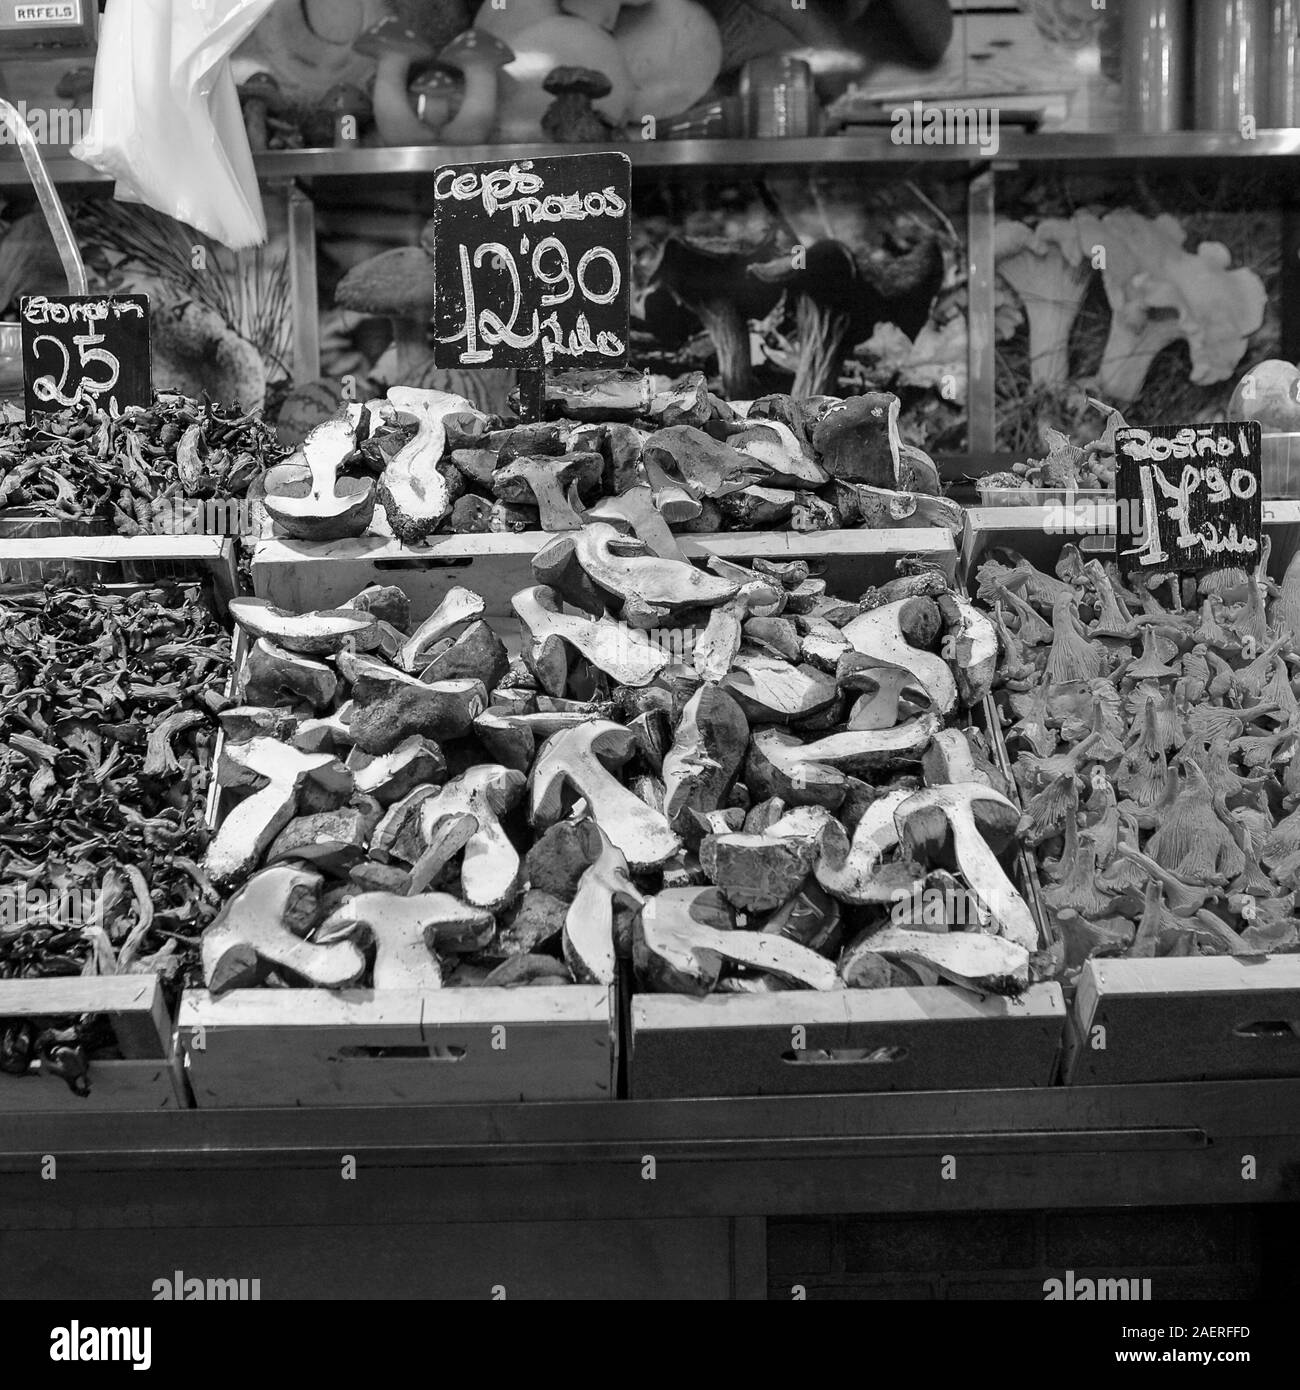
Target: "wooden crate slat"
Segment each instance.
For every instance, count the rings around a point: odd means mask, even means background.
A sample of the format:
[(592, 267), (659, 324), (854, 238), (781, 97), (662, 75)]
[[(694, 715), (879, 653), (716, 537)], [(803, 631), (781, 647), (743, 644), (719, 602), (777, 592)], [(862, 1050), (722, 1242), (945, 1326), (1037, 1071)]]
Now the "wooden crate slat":
[(1138, 1082), (1282, 1078), (1300, 1076), (1300, 955), (1281, 955), (1262, 958), (1219, 957), (1091, 960), (1083, 966), (1076, 989), (1064, 1071), (1065, 1084), (1118, 1084)]
[(168, 1058), (171, 1050), (171, 1027), (160, 982), (154, 974), (132, 974), (116, 976), (55, 977), (0, 980), (0, 1018), (70, 1015), (91, 1013), (108, 1015), (124, 1057), (133, 1059)]
[(428, 993), (402, 991), (236, 990), (216, 1000), (200, 989), (185, 992), (179, 1018), (179, 1044), (198, 1107), (439, 1103), (610, 1098), (615, 1061), (610, 992), (594, 985), (548, 988), (450, 990)]
[[(510, 604), (513, 594), (534, 583), (529, 560), (550, 538), (549, 532), (435, 537), (429, 545), (415, 550), (387, 538), (365, 537), (316, 545), (276, 539), (257, 542), (250, 567), (255, 594), (293, 612), (338, 606), (370, 583), (393, 583), (405, 588), (411, 600), (414, 622), (423, 619), (452, 586), (471, 587), (485, 599), (488, 616), (515, 625)], [(804, 558), (824, 562), (828, 591), (854, 597), (872, 584), (894, 576), (898, 557), (917, 553), (941, 567), (951, 580), (955, 573), (958, 552), (948, 531), (930, 528), (810, 533), (746, 532), (677, 536), (685, 555), (698, 559), (713, 554), (739, 562), (759, 557), (782, 561)]]
[[(1041, 1086), (1053, 1080), (1065, 1018), (1064, 1001), (1058, 984), (1034, 985), (1018, 1002), (946, 987), (782, 993), (770, 996), (708, 996), (698, 1000), (672, 995), (643, 995), (632, 998), (629, 1088), (633, 1099)], [(893, 1060), (794, 1060), (796, 1041), (808, 1052), (897, 1049), (904, 1054)]]

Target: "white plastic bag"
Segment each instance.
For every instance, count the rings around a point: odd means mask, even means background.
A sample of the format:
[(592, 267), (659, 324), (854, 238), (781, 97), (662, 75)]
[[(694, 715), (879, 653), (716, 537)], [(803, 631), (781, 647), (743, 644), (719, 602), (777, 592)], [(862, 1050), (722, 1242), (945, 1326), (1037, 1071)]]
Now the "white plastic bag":
[(267, 225), (228, 56), (272, 6), (274, 0), (109, 0), (101, 29), (94, 88), (94, 114), (90, 134), (71, 153), (117, 180), (115, 195), (123, 201), (142, 202), (179, 220), (236, 250), (265, 242)]

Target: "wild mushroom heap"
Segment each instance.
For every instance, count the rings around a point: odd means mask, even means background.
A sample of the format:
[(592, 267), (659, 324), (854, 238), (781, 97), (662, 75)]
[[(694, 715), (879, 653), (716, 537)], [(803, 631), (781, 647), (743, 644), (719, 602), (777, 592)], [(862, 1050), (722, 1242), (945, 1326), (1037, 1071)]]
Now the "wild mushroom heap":
[(1092, 956), (1153, 957), (1267, 953), (1300, 949), (1295, 908), (1300, 879), (1300, 710), (1291, 671), (1300, 661), (1300, 562), (1292, 560), (1280, 585), (1269, 580), (1267, 539), (1255, 574), (1228, 569), (1181, 581), (1164, 575), (1123, 582), (1114, 563), (1084, 559), (1074, 546), (1066, 545), (1052, 575), (1020, 558), (990, 559), (978, 569), (978, 597), (991, 613), (1001, 641), (997, 696), (1024, 806), (1020, 835), (1036, 849), (1046, 902), (1065, 942), (1067, 967), (1075, 969)]
[(804, 563), (737, 565), (714, 557), (701, 569), (631, 533), (634, 521), (615, 515), (557, 536), (533, 558), (535, 584), (513, 596), (521, 653), (513, 661), (474, 592), (457, 586), (417, 625), (400, 588), (372, 585), (339, 609), (294, 615), (259, 599), (236, 599), (231, 612), (253, 644), (240, 681), (242, 704), (223, 712), (226, 745), (217, 776), (231, 799), (205, 861), (208, 874), (234, 893), (204, 939), (205, 978), (214, 992), (266, 982), (393, 987), (612, 983), (618, 958), (632, 959), (644, 987), (692, 993), (948, 982), (969, 989), (1017, 994), (1048, 968), (1029, 909), (1004, 868), (1019, 814), (979, 735), (953, 726), (958, 713), (982, 702), (993, 679), (997, 650), (994, 626), (932, 569), (916, 566), (852, 603), (829, 596)]
[[(42, 589), (0, 591), (0, 775), (5, 793), (0, 815), (0, 978), (153, 973), (180, 984), (195, 966), (199, 934), (215, 915), (218, 898), (199, 861), (206, 847), (205, 796), (231, 659), (229, 638), (201, 602), (197, 588), (166, 585), (125, 593), (52, 582)], [(88, 1057), (113, 1043), (92, 1018), (62, 1022), (0, 1022), (0, 1070), (21, 1075), (36, 1060), (83, 1091)]]
[(203, 503), (241, 499), (259, 491), (263, 472), (285, 452), (260, 416), (200, 403), (175, 393), (160, 393), (152, 406), (114, 416), (87, 403), (0, 430), (0, 513), (9, 508), (30, 510), (37, 515), (128, 536), (144, 533), (214, 529)]
[[(789, 529), (811, 531), (855, 527), (932, 526), (961, 532), (963, 509), (943, 495), (938, 471), (927, 455), (898, 438), (899, 399), (886, 393), (804, 400), (773, 394), (752, 402), (744, 416), (708, 391), (703, 375), (694, 372), (659, 388), (636, 372), (557, 372), (547, 380), (548, 420), (527, 424), (512, 423), (478, 410), (468, 399), (448, 392), (393, 386), (385, 398), (356, 404), (309, 435), (302, 453), (267, 479), (267, 508), (286, 534), (336, 538), (382, 528), (363, 507), (348, 509), (341, 498), (360, 494), (366, 473), (380, 474), (378, 497), (390, 533), (411, 544), (435, 532), (575, 530), (589, 520), (634, 513), (655, 530)], [(327, 438), (335, 472), (309, 484), (310, 458)], [(301, 501), (296, 509), (322, 525), (283, 519), (275, 498), (288, 486)]]

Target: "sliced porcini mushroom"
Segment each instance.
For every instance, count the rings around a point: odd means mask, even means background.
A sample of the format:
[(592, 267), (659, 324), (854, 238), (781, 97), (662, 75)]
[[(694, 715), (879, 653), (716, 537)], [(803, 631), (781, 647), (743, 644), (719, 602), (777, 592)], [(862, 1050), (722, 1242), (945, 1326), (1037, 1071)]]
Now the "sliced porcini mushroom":
[(625, 856), (633, 870), (650, 870), (678, 853), (682, 845), (663, 815), (651, 809), (612, 775), (608, 766), (621, 767), (635, 752), (635, 736), (625, 727), (606, 720), (589, 719), (573, 728), (552, 735), (539, 751), (530, 776), (530, 818), (534, 825), (545, 827), (565, 817), (565, 792), (584, 798), (590, 815)]
[(286, 859), (302, 860), (325, 873), (343, 877), (364, 857), (371, 827), (364, 812), (356, 807), (347, 806), (291, 819), (272, 842), (265, 856), (266, 864)]
[(886, 793), (867, 806), (854, 829), (851, 843), (839, 822), (831, 820), (823, 827), (819, 855), (814, 872), (817, 883), (838, 900), (852, 904), (884, 904), (890, 901), (891, 888), (879, 881), (879, 871), (886, 854), (900, 843), (894, 813), (913, 793), (908, 789), (898, 789)]
[(386, 622), (402, 633), (409, 631), (410, 619), (410, 599), (399, 586), (376, 584), (366, 586), (340, 607), (344, 610), (352, 610), (372, 614), (377, 621)]
[(493, 479), (493, 492), (501, 501), (534, 505), (538, 508), (540, 527), (546, 531), (564, 531), (581, 529), (584, 520), (570, 500), (571, 490), (589, 490), (599, 483), (603, 467), (601, 456), (591, 450), (555, 456), (540, 455), (521, 457), (498, 468)]
[(946, 530), (955, 536), (960, 536), (965, 524), (964, 508), (949, 497), (842, 481), (836, 481), (827, 494), (846, 524), (869, 529), (919, 528), (926, 527)]
[(1030, 909), (1001, 866), (976, 814), (983, 815), (985, 827), (996, 817), (998, 832), (1013, 834), (1021, 812), (1007, 797), (987, 786), (975, 782), (928, 787), (914, 793), (894, 813), (902, 844), (924, 848), (932, 844), (937, 834), (935, 819), (941, 816), (950, 828), (954, 854), (962, 875), (981, 910), (988, 914), (1000, 934), (1030, 954), (1039, 948), (1039, 934)]
[(1029, 953), (1015, 941), (976, 931), (965, 931), (941, 933), (890, 926), (868, 936), (863, 944), (869, 950), (887, 959), (924, 965), (949, 982), (975, 992), (1014, 996), (1023, 993), (1029, 983)]
[(795, 665), (763, 654), (742, 649), (734, 657), (721, 686), (737, 699), (750, 717), (784, 723), (805, 718), (835, 705), (840, 693), (833, 677), (808, 664)]
[(489, 709), (474, 720), (474, 730), (483, 745), (498, 762), (527, 772), (532, 765), (537, 742), (565, 729), (573, 728), (590, 720), (594, 715), (583, 711), (534, 711), (521, 714), (501, 709)]
[(499, 821), (522, 800), (526, 785), (525, 776), (518, 770), (495, 764), (478, 764), (447, 783), (436, 797), (424, 803), (421, 812), (426, 841), (430, 839), (438, 823), (443, 817), (473, 814), (479, 826), (465, 845), (461, 866), (461, 893), (468, 903), (496, 911), (510, 901), (517, 891), (521, 868), (521, 859)]
[(482, 981), (482, 986), (508, 988), (534, 986), (553, 986), (571, 983), (571, 977), (567, 967), (556, 958), (533, 953), (528, 953), (512, 957), (491, 971)]
[[(833, 791), (846, 791), (842, 769), (859, 771), (919, 760), (939, 727), (937, 718), (928, 712), (889, 729), (844, 731), (805, 743), (780, 729), (764, 728), (755, 734), (751, 747), (751, 764), (761, 758), (760, 771), (767, 775), (760, 777), (765, 794), (780, 796), (790, 804), (837, 806)], [(825, 795), (809, 795), (813, 790), (823, 791)]]
[(665, 388), (654, 392), (648, 407), (643, 413), (647, 419), (657, 422), (661, 427), (703, 424), (712, 417), (712, 407), (706, 381), (702, 372), (688, 372), (673, 381)]
[(1005, 795), (1008, 791), (1004, 778), (985, 756), (978, 757), (965, 733), (959, 729), (943, 729), (936, 733), (931, 744), (922, 757), (922, 766), (926, 783), (932, 786), (947, 783), (981, 783)]
[(464, 904), (450, 894), (438, 892), (403, 895), (387, 892), (371, 892), (354, 895), (316, 928), (315, 939), (319, 942), (334, 942), (368, 934), (376, 949), (372, 978), (374, 989), (440, 989), (443, 973), (436, 952), (471, 952), (485, 945), (496, 929), (492, 913)]
[(756, 731), (751, 740), (744, 773), (751, 793), (763, 798), (777, 798), (786, 804), (820, 805), (833, 810), (841, 805), (848, 789), (846, 776), (836, 768), (805, 760), (802, 753), (804, 743), (785, 729), (765, 728)]
[[(756, 615), (746, 619), (743, 625), (743, 639), (750, 647), (767, 655), (796, 664), (804, 658), (803, 648), (793, 620), (782, 617)], [(824, 669), (835, 670), (833, 666)]]
[(352, 702), (347, 700), (328, 716), (300, 720), (285, 741), (294, 747), (304, 752), (328, 752), (352, 747), (350, 724)]
[(494, 688), (509, 670), (510, 658), (504, 643), (486, 621), (475, 620), (443, 650), (432, 654), (428, 663), (420, 672), (420, 679), (429, 682), (466, 678), (479, 680), (487, 689)]
[(847, 623), (841, 631), (856, 650), (879, 661), (910, 671), (929, 696), (933, 711), (942, 717), (948, 715), (956, 706), (958, 694), (957, 684), (948, 662), (909, 643), (900, 624), (900, 614), (911, 599), (905, 599), (875, 607)]
[(800, 837), (784, 837), (768, 833), (750, 834), (741, 832), (707, 835), (700, 843), (699, 855), (700, 865), (707, 877), (735, 907), (747, 911), (764, 912), (773, 910), (789, 899), (799, 888), (812, 870), (816, 857), (816, 842)]
[(783, 904), (766, 917), (761, 930), (764, 934), (779, 935), (809, 949), (825, 954), (833, 950), (839, 939), (842, 915), (838, 901), (829, 895), (816, 882), (807, 881)]
[(758, 462), (726, 444), (714, 439), (702, 430), (689, 425), (674, 425), (655, 431), (642, 445), (642, 463), (650, 475), (657, 472), (670, 482), (675, 482), (694, 499), (717, 498), (763, 481), (768, 470)]
[(630, 879), (626, 857), (597, 826), (600, 846), (597, 858), (582, 874), (573, 900), (566, 913), (562, 936), (564, 958), (576, 983), (614, 984), (616, 968), (616, 954), (614, 938), (614, 913), (620, 907), (639, 912), (646, 900)]
[(359, 611), (325, 610), (294, 614), (273, 605), (267, 600), (255, 598), (235, 598), (228, 604), (230, 615), (252, 638), (266, 638), (283, 650), (309, 656), (332, 654), (351, 644), (364, 651), (370, 644), (378, 622), (373, 616)]
[(374, 665), (360, 669), (352, 685), (353, 709), (349, 727), (355, 745), (371, 755), (390, 752), (411, 735), (423, 735), (439, 743), (466, 735), (475, 719), (487, 706), (486, 688), (479, 681), (467, 679), (427, 683), (391, 668)]
[(371, 856), (383, 864), (394, 859), (407, 864), (414, 864), (428, 844), (424, 831), (421, 809), (424, 803), (438, 794), (439, 787), (432, 785), (419, 785), (388, 807), (372, 833), (370, 844)]
[(638, 975), (655, 990), (697, 996), (709, 994), (718, 982), (723, 958), (714, 951), (697, 943), (696, 929), (710, 929), (728, 933), (734, 926), (734, 912), (716, 888), (703, 886), (669, 887), (645, 901), (634, 937), (633, 961)]
[(580, 564), (574, 532), (564, 532), (554, 536), (531, 557), (530, 565), (534, 578), (541, 584), (556, 591), (566, 602), (595, 617), (604, 617), (613, 597), (596, 586)]
[(236, 882), (254, 870), (272, 841), (294, 816), (306, 783), (314, 777), (332, 792), (335, 806), (347, 800), (352, 790), (352, 778), (332, 755), (303, 753), (279, 741), (257, 737), (247, 743), (226, 747), (225, 760), (242, 771), (245, 786), (265, 779), (265, 783), (232, 808), (216, 832), (205, 853), (204, 864), (209, 877), (220, 886)]
[(760, 530), (782, 527), (791, 518), (797, 495), (792, 491), (754, 484), (721, 497), (717, 503), (723, 516), (737, 529)]
[(650, 555), (644, 543), (621, 535), (608, 523), (587, 524), (575, 537), (575, 554), (583, 569), (597, 586), (623, 600), (623, 618), (637, 627), (657, 627), (675, 611), (693, 607), (711, 607), (729, 600), (738, 592), (738, 586), (683, 561), (674, 561)]
[(230, 706), (217, 716), (229, 744), (245, 743), (259, 737), (288, 741), (298, 725), (298, 719), (290, 710), (257, 705)]
[(956, 631), (948, 635), (955, 638), (952, 665), (960, 698), (965, 707), (970, 708), (982, 701), (991, 691), (998, 661), (999, 643), (996, 629), (992, 621), (967, 600), (954, 594), (942, 598), (939, 605), (953, 604), (959, 616)]
[(704, 685), (687, 701), (675, 730), (672, 745), (663, 757), (662, 770), (665, 788), (664, 813), (675, 834), (686, 835), (690, 811), (708, 813), (717, 810), (741, 767), (749, 739), (749, 723), (737, 702), (718, 686)]
[(891, 393), (869, 392), (831, 404), (820, 418), (813, 432), (812, 444), (820, 463), (833, 477), (887, 489), (897, 487), (900, 460), (898, 420), (900, 409), (899, 398)]
[(205, 985), (213, 994), (260, 984), (272, 970), (286, 971), (316, 987), (342, 988), (360, 981), (365, 972), (365, 956), (350, 942), (322, 945), (303, 939), (317, 912), (322, 882), (320, 874), (289, 864), (279, 864), (257, 873), (225, 902), (217, 916), (202, 934), (200, 947)]
[(655, 503), (654, 493), (648, 485), (631, 487), (617, 496), (604, 498), (585, 511), (586, 520), (612, 524), (625, 523), (650, 552), (661, 558), (682, 561), (684, 556), (665, 518)]
[(481, 618), (486, 610), (485, 600), (475, 592), (459, 586), (455, 586), (448, 590), (432, 613), (422, 621), (399, 651), (396, 663), (404, 672), (413, 673), (427, 663), (429, 651), (455, 628)]
[(631, 368), (569, 369), (548, 373), (545, 384), (546, 407), (556, 407), (564, 418), (577, 420), (610, 421), (630, 421), (645, 412), (650, 402), (649, 377)]
[(816, 614), (801, 614), (787, 620), (797, 633), (796, 654), (793, 659), (801, 659), (828, 672), (838, 674), (840, 661), (846, 653), (853, 651), (852, 645), (839, 629), (828, 620)]
[(448, 480), (439, 467), (447, 441), (443, 420), (449, 415), (474, 408), (470, 401), (450, 393), (399, 386), (390, 387), (386, 398), (398, 413), (416, 419), (417, 433), (386, 463), (377, 494), (394, 535), (405, 544), (417, 544), (430, 534), (450, 511), (454, 501)]
[(312, 429), (301, 444), (302, 463), (291, 461), (271, 467), (265, 475), (263, 504), (274, 522), (292, 539), (325, 541), (361, 535), (370, 523), (376, 503), (376, 488), (372, 478), (339, 478), (338, 469), (356, 449), (354, 427), (347, 418), (331, 419)]
[(457, 854), (461, 853), (477, 831), (479, 823), (477, 817), (466, 812), (441, 815), (427, 833), (425, 846), (414, 860), (403, 887), (392, 890), (410, 894), (423, 892), (439, 880)]
[(725, 679), (742, 644), (745, 622), (757, 610), (769, 611), (779, 600), (779, 590), (770, 583), (756, 581), (742, 585), (736, 595), (712, 609), (704, 630), (696, 640), (692, 654), (692, 666), (703, 681), (716, 683)]
[(913, 672), (864, 655), (851, 648), (837, 664), (837, 679), (842, 689), (861, 692), (850, 709), (846, 724), (846, 730), (875, 730), (893, 728), (902, 718), (901, 703), (910, 693), (914, 701), (921, 705), (928, 701), (928, 693), (920, 686)]
[(727, 445), (760, 463), (768, 472), (764, 479), (765, 485), (785, 488), (801, 488), (814, 489), (824, 486), (829, 480), (829, 474), (813, 460), (810, 453), (787, 425), (777, 420), (753, 421), (744, 431), (731, 434), (726, 441)]
[(515, 593), (511, 604), (522, 626), (522, 655), (542, 688), (552, 695), (563, 695), (567, 683), (568, 667), (566, 647), (573, 647), (592, 664), (621, 685), (646, 686), (670, 663), (669, 654), (652, 645), (643, 634), (606, 618), (592, 619), (561, 612), (557, 593), (544, 586), (534, 586)]
[(445, 759), (438, 745), (422, 735), (411, 735), (385, 754), (373, 755), (355, 747), (347, 757), (346, 765), (353, 775), (356, 792), (375, 798), (382, 806), (389, 806), (401, 799), (418, 786), (440, 782), (446, 774)]
[(283, 649), (265, 638), (258, 638), (250, 650), (240, 674), (239, 684), (241, 696), (248, 704), (266, 706), (304, 702), (319, 711), (331, 703), (337, 690), (337, 677), (331, 669), (322, 663)]

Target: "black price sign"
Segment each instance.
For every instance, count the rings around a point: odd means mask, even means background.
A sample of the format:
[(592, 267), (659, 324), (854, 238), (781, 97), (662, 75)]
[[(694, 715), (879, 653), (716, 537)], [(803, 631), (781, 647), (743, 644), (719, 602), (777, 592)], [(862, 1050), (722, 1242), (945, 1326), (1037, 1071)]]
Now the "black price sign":
[(1231, 422), (1179, 427), (1122, 428), (1116, 432), (1117, 469), (1116, 486), (1118, 551), (1121, 563), (1128, 571), (1145, 569), (1153, 573), (1232, 567), (1250, 569), (1258, 562), (1262, 521), (1261, 474), (1261, 428), (1258, 422)]
[(629, 317), (630, 160), (622, 153), (600, 153), (519, 161), (444, 166), (435, 175), (433, 224), (435, 364), (441, 367), (503, 367), (525, 369), (616, 366), (626, 361)]
[(147, 295), (26, 296), (19, 300), (26, 414), (58, 411), (88, 397), (101, 407), (151, 406), (152, 392), (149, 302)]

